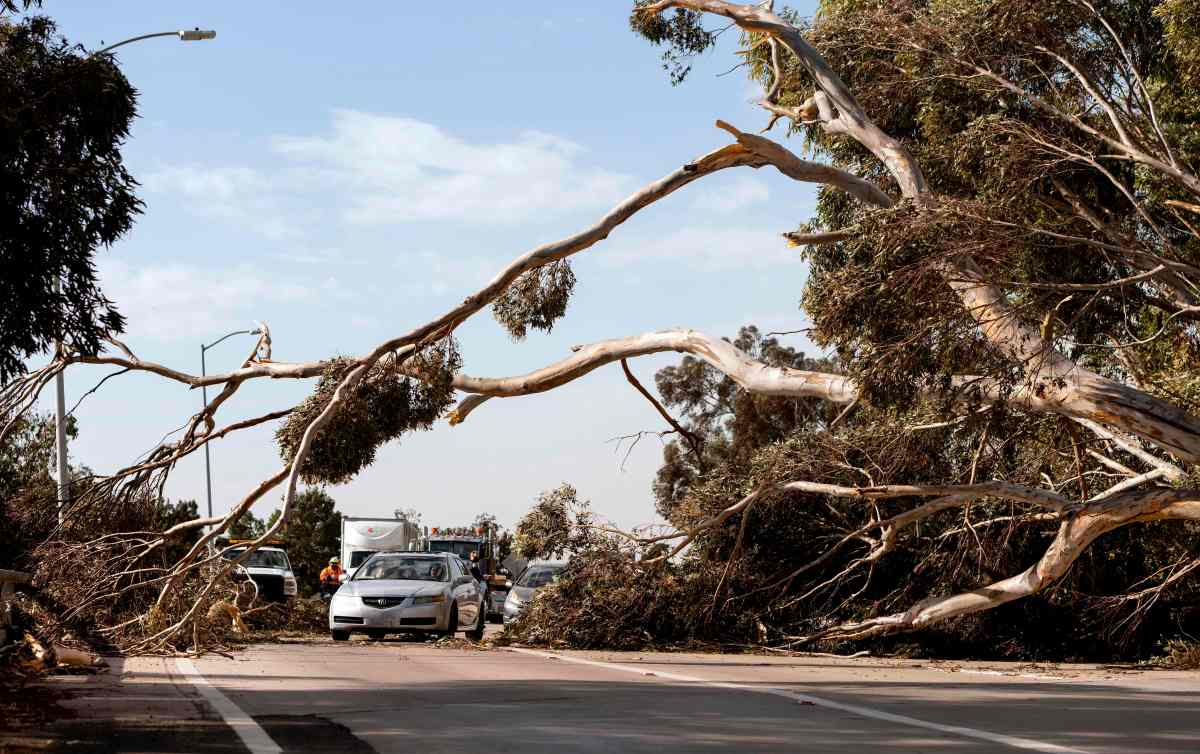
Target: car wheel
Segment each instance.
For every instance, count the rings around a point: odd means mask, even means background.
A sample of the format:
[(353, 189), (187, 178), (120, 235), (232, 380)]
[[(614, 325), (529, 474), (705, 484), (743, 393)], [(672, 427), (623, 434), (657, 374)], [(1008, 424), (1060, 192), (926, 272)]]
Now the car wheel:
[(348, 631), (331, 630), (330, 634), (333, 641), (347, 641), (350, 635)]
[(458, 613), (456, 604), (452, 604), (450, 610), (447, 624), (447, 628), (442, 634), (444, 637), (453, 638), (457, 631)]
[(386, 636), (386, 632), (379, 630), (371, 630), (367, 632), (369, 638), (375, 641), (379, 641), (383, 640)]
[(471, 629), (467, 633), (467, 639), (474, 641), (478, 641), (484, 638), (484, 628), (487, 623), (487, 605), (480, 603), (479, 608), (479, 618), (475, 622), (475, 628)]

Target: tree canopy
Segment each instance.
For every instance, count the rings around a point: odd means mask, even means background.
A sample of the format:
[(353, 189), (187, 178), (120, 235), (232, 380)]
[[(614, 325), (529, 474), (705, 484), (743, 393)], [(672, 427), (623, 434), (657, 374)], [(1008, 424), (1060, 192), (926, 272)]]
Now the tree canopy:
[(53, 21), (40, 15), (15, 20), (6, 16), (18, 10), (14, 1), (0, 6), (0, 269), (0, 301), (0, 386), (25, 371), (25, 359), (48, 350), (57, 339), (79, 354), (95, 355), (107, 337), (120, 333), (125, 321), (99, 288), (94, 254), (127, 233), (142, 206), (135, 194), (136, 182), (125, 167), (120, 151), (136, 113), (136, 92), (109, 57), (92, 55), (58, 35)]

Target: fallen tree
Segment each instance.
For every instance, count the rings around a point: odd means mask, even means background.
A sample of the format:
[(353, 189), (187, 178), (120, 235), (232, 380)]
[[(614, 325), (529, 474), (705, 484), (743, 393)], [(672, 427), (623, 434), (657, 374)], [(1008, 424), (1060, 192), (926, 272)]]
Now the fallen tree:
[[(203, 377), (144, 360), (114, 337), (99, 355), (67, 344), (48, 365), (8, 384), (0, 397), (0, 441), (62, 369), (99, 365), (219, 390), (172, 440), (126, 468), (78, 485), (55, 540), (69, 539), (75, 524), (98, 511), (147, 506), (158, 499), (177, 461), (231, 432), (284, 418), (277, 435), (284, 463), (223, 516), (181, 522), (161, 532), (105, 535), (89, 545), (111, 554), (92, 594), (78, 608), (152, 594), (123, 644), (134, 651), (187, 639), (224, 575), (288, 522), (299, 482), (342, 482), (370, 463), (378, 445), (430, 426), (452, 406), (457, 391), (473, 394), (450, 414), (460, 423), (487, 398), (547, 391), (611, 362), (627, 360), (665, 350), (690, 353), (749, 393), (840, 405), (822, 429), (834, 438), (842, 415), (867, 406), (882, 415), (921, 408), (939, 415), (926, 424), (950, 427), (987, 409), (1007, 417), (1064, 417), (1072, 440), (1073, 474), (1064, 481), (1059, 458), (1029, 479), (1009, 481), (995, 463), (996, 479), (978, 482), (979, 458), (967, 478), (879, 484), (834, 482), (827, 467), (810, 464), (811, 479), (779, 465), (757, 470), (750, 488), (694, 516), (673, 517), (680, 530), (656, 536), (623, 535), (640, 546), (672, 543), (653, 565), (740, 519), (739, 543), (751, 537), (744, 514), (767, 499), (862, 501), (865, 520), (839, 523), (811, 542), (831, 554), (855, 543), (868, 549), (838, 581), (885, 561), (902, 533), (943, 512), (1005, 502), (1059, 527), (1037, 563), (958, 594), (921, 599), (902, 610), (826, 627), (797, 641), (852, 639), (920, 628), (1032, 595), (1055, 583), (1101, 535), (1136, 523), (1200, 520), (1200, 491), (1186, 484), (1200, 455), (1195, 322), (1200, 319), (1200, 182), (1191, 169), (1198, 147), (1185, 126), (1189, 103), (1179, 90), (1196, 82), (1190, 35), (1176, 29), (1188, 8), (1168, 1), (1155, 11), (1107, 14), (1083, 0), (970, 2), (928, 8), (919, 4), (830, 2), (811, 26), (787, 12), (710, 0), (667, 0), (634, 5), (632, 26), (677, 60), (708, 49), (716, 35), (701, 25), (709, 13), (742, 29), (744, 62), (764, 86), (768, 128), (782, 118), (831, 164), (802, 160), (776, 141), (717, 122), (734, 140), (644, 187), (583, 232), (524, 253), (459, 305), (354, 357), (295, 363), (273, 362), (268, 327), (239, 370)], [(803, 297), (818, 341), (837, 350), (844, 374), (768, 364), (718, 339), (684, 329), (583, 346), (565, 360), (518, 378), (463, 376), (454, 330), (487, 306), (513, 338), (552, 328), (564, 316), (575, 281), (569, 262), (662, 198), (720, 170), (769, 167), (794, 180), (821, 184), (818, 218), (784, 238), (808, 246), (813, 275)], [(264, 379), (316, 379), (314, 394), (300, 405), (218, 427), (217, 416), (246, 382)], [(268, 492), (283, 485), (281, 516), (238, 558), (227, 562), (209, 545)], [(210, 526), (183, 555), (161, 569), (139, 567), (173, 538)], [(976, 455), (1002, 455), (1009, 437), (984, 435)], [(1112, 22), (1130, 27), (1141, 45), (1132, 56)], [(1115, 471), (1119, 480), (1092, 494), (1085, 480)], [(867, 93), (861, 101), (833, 67), (839, 63)], [(872, 105), (880, 108), (886, 128), (872, 119)], [(885, 499), (908, 507), (884, 513)], [(1095, 439), (1079, 443), (1077, 424)]]

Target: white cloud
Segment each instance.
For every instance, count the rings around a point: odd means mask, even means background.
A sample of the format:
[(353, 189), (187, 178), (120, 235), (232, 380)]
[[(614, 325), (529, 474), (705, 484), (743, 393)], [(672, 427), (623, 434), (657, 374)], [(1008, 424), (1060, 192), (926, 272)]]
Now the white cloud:
[(101, 262), (100, 273), (106, 295), (118, 303), (118, 307), (127, 320), (127, 334), (131, 337), (142, 337), (160, 340), (203, 339), (220, 330), (253, 326), (253, 319), (262, 315), (263, 305), (296, 302), (312, 298), (316, 292), (305, 284), (280, 279), (277, 274), (267, 274), (252, 266), (244, 265), (215, 269), (183, 264), (144, 265), (133, 267), (122, 261)]
[(736, 269), (759, 269), (776, 267), (782, 264), (803, 264), (797, 249), (789, 247), (779, 233), (766, 230), (739, 228), (706, 228), (692, 227), (675, 231), (663, 237), (636, 242), (623, 242), (610, 252), (599, 256), (605, 266), (617, 267), (654, 261), (669, 261), (676, 262), (692, 270), (714, 271)]
[(723, 187), (709, 187), (695, 196), (692, 207), (699, 210), (726, 213), (734, 212), (748, 206), (765, 201), (769, 198), (769, 191), (766, 183), (759, 179), (747, 176), (739, 176), (730, 185)]
[(237, 226), (247, 228), (270, 240), (283, 241), (298, 238), (301, 234), (296, 224), (288, 220), (284, 209), (278, 202), (278, 186), (257, 170), (246, 167), (211, 167), (195, 165), (162, 167), (146, 175), (142, 182), (151, 197), (151, 204), (156, 201), (153, 195), (182, 197), (191, 210), (202, 217), (224, 220)]
[(559, 136), (535, 131), (522, 132), (510, 140), (492, 143), (472, 142), (447, 132), (433, 124), (405, 117), (380, 115), (351, 110), (335, 110), (330, 133), (306, 136), (278, 136), (272, 139), (265, 166), (170, 165), (151, 172), (143, 182), (153, 202), (155, 195), (181, 197), (190, 211), (205, 217), (221, 219), (275, 241), (302, 241), (319, 226), (337, 218), (348, 225), (383, 225), (420, 220), (455, 220), (480, 225), (509, 223), (579, 209), (611, 206), (632, 190), (631, 177), (583, 163), (584, 148)]
[(627, 176), (580, 164), (581, 146), (556, 136), (536, 131), (521, 132), (513, 142), (473, 143), (448, 133), (433, 124), (409, 118), (371, 114), (352, 110), (335, 110), (331, 135), (308, 137), (277, 137), (272, 144), (275, 151), (293, 164), (309, 170), (314, 181), (331, 182), (346, 203), (341, 215), (352, 224), (372, 224), (431, 219), (458, 219), (483, 223), (511, 222), (539, 214), (614, 203), (624, 194), (630, 182)]

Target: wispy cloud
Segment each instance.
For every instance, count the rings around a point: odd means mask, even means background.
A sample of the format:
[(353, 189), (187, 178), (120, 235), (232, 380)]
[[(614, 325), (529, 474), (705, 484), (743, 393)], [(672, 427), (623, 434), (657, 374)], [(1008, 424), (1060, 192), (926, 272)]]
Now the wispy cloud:
[(668, 261), (677, 262), (693, 270), (715, 271), (735, 269), (760, 269), (791, 264), (802, 265), (797, 249), (789, 248), (778, 232), (749, 228), (718, 228), (690, 227), (673, 232), (663, 237), (638, 241), (627, 241), (599, 256), (605, 266), (618, 267), (655, 261)]
[(448, 133), (436, 125), (410, 118), (372, 114), (351, 110), (336, 110), (333, 115), (332, 133), (322, 136), (275, 138), (273, 149), (288, 160), (314, 169), (314, 179), (336, 183), (347, 204), (342, 216), (351, 223), (371, 224), (430, 219), (458, 219), (481, 223), (512, 222), (537, 214), (612, 203), (628, 189), (629, 179), (623, 175), (580, 164), (582, 149), (579, 145), (548, 133), (525, 131), (509, 142), (473, 143)]
[(730, 213), (767, 200), (770, 194), (767, 184), (759, 179), (747, 176), (739, 176), (729, 185), (721, 188), (710, 187), (697, 194), (692, 205), (696, 210)]
[(426, 250), (397, 259), (394, 266), (410, 271), (421, 270), (424, 274), (410, 277), (412, 281), (406, 287), (406, 291), (413, 295), (429, 295), (440, 296), (451, 291), (472, 291), (483, 285), (502, 269), (508, 261), (477, 255), (459, 255), (433, 252)]
[(152, 172), (143, 180), (152, 202), (156, 195), (180, 197), (188, 208), (202, 216), (222, 219), (276, 241), (302, 240), (313, 225), (334, 220), (350, 225), (375, 226), (423, 220), (451, 220), (478, 225), (504, 224), (573, 210), (612, 205), (633, 188), (632, 177), (585, 164), (583, 147), (555, 135), (534, 131), (522, 132), (503, 142), (474, 142), (447, 132), (434, 124), (410, 118), (335, 109), (329, 131), (322, 134), (272, 137), (266, 165), (248, 166), (169, 165)]
[(249, 265), (240, 265), (227, 268), (202, 268), (186, 264), (141, 265), (134, 267), (120, 261), (107, 260), (101, 263), (100, 272), (106, 294), (115, 301), (126, 318), (128, 335), (165, 341), (180, 339), (200, 339), (209, 337), (218, 330), (252, 326), (254, 319), (262, 317), (264, 305), (298, 302), (312, 299), (317, 292), (312, 287), (301, 282), (286, 280)]
[(298, 238), (303, 234), (281, 200), (279, 184), (258, 170), (247, 167), (213, 167), (197, 165), (175, 165), (162, 167), (147, 174), (142, 181), (150, 197), (151, 209), (160, 196), (182, 200), (182, 204), (201, 217), (222, 220), (241, 228), (246, 228), (272, 241), (286, 241)]

